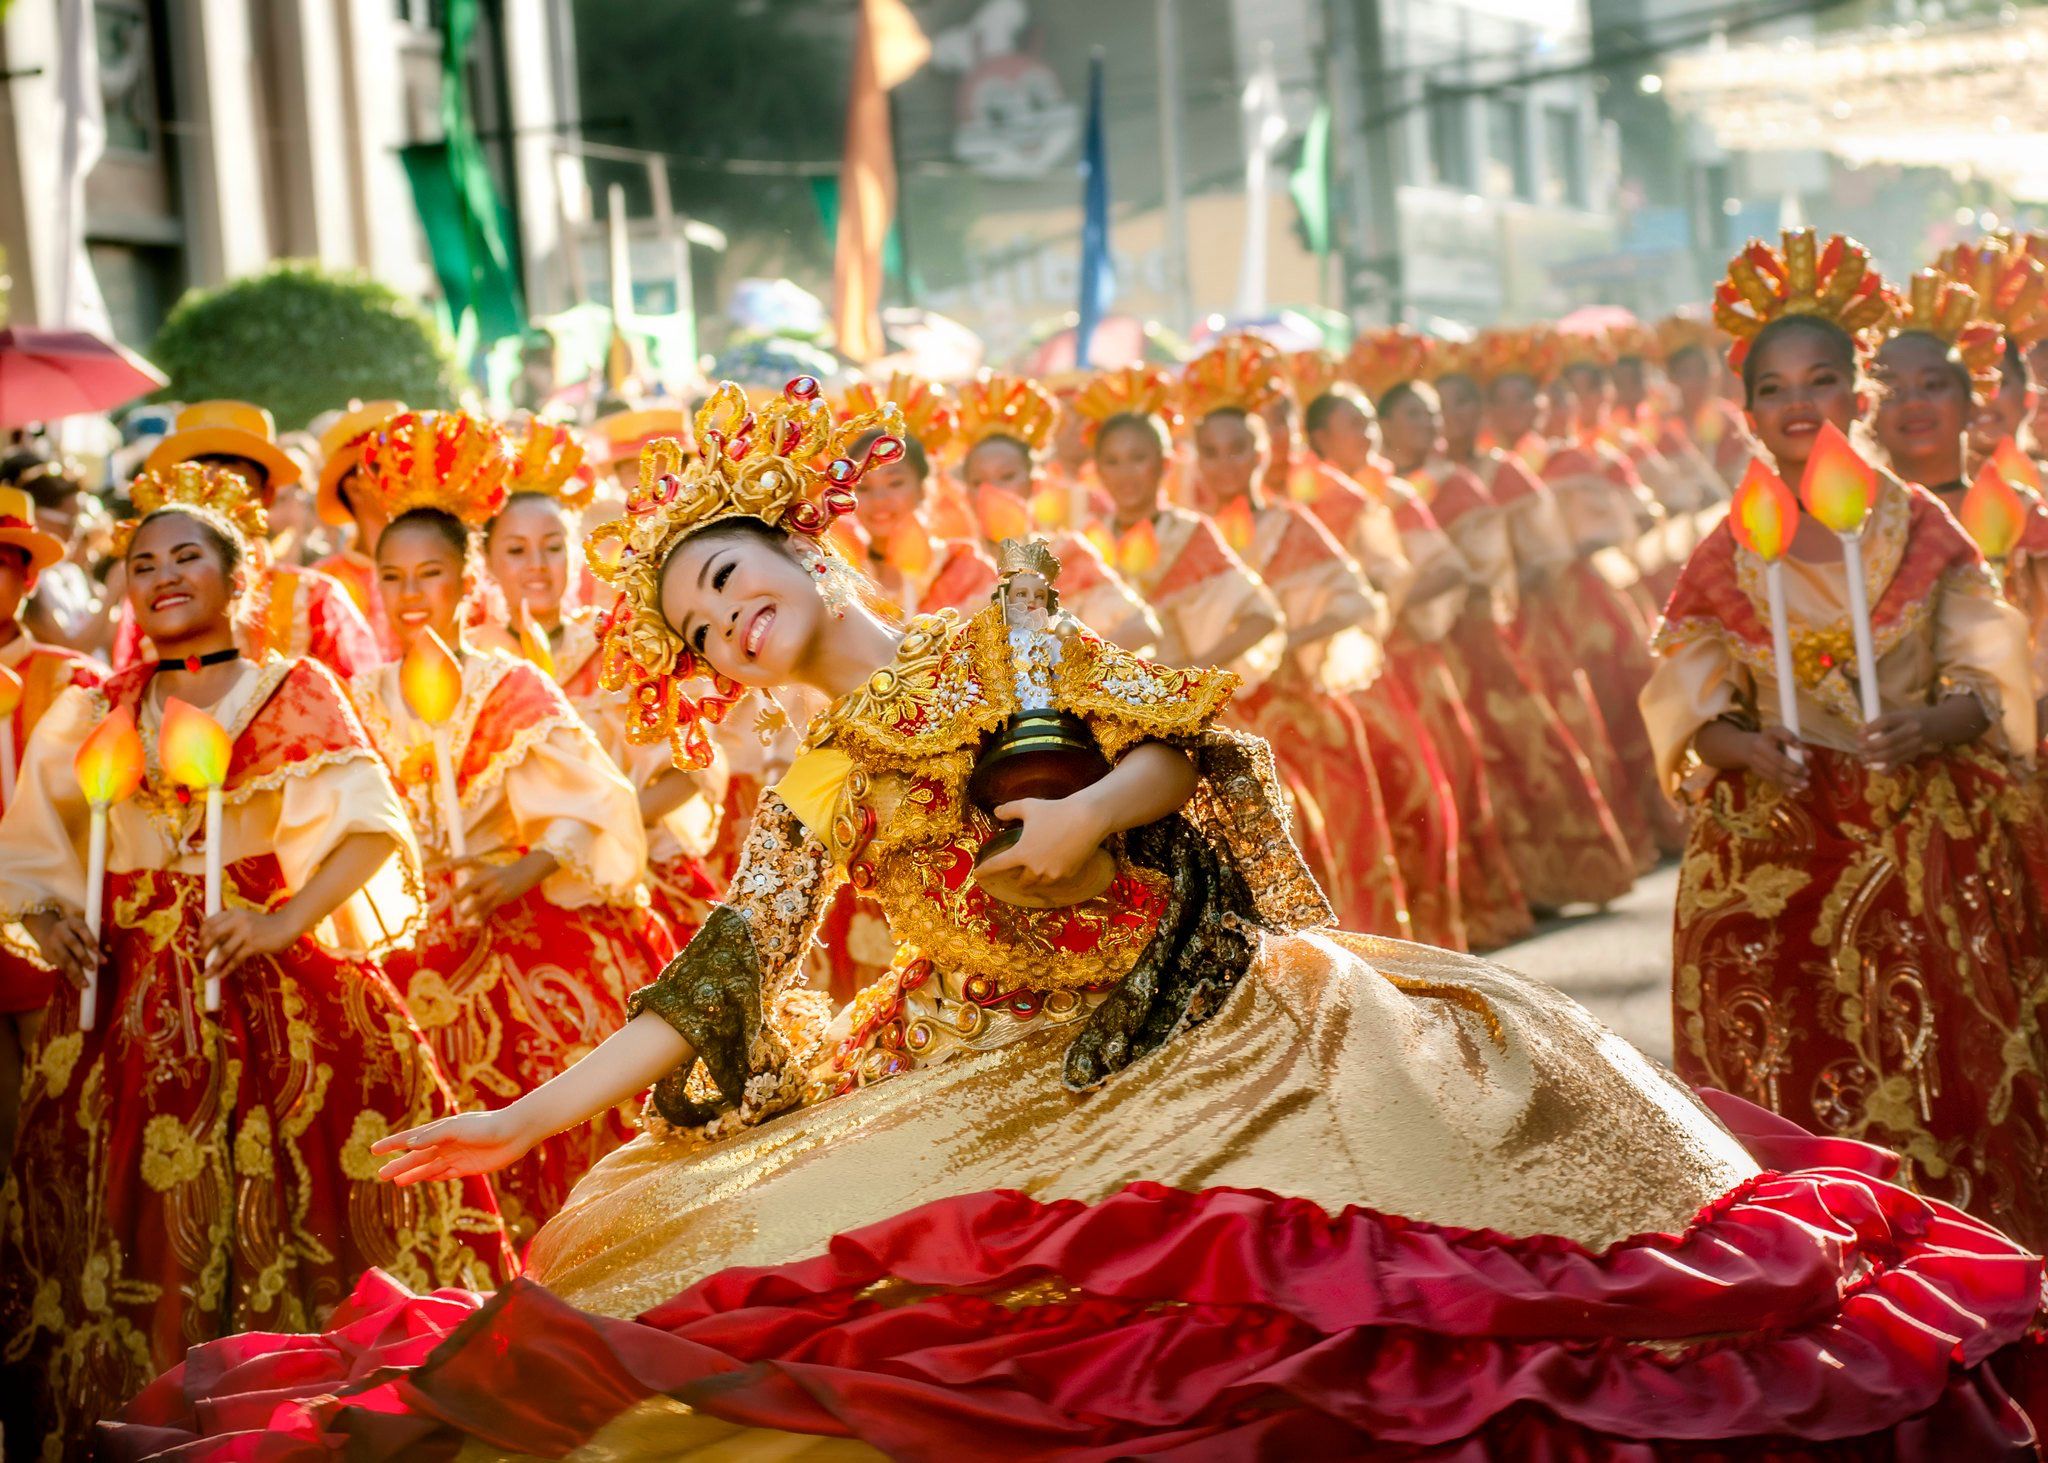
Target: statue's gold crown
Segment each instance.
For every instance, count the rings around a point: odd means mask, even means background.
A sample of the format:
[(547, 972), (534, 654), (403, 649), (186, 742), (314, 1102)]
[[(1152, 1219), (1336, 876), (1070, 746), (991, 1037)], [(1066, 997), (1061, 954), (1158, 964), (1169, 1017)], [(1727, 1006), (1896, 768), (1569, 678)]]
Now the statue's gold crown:
[(1047, 543), (1041, 540), (1024, 540), (1006, 537), (998, 546), (997, 564), (999, 580), (1006, 582), (1019, 573), (1033, 573), (1044, 579), (1048, 586), (1055, 585), (1062, 568), (1061, 561)]
[(116, 524), (113, 546), (116, 557), (125, 556), (140, 521), (159, 509), (172, 508), (191, 514), (238, 544), (245, 556), (267, 535), (267, 516), (259, 494), (240, 474), (224, 467), (188, 460), (142, 472), (130, 483), (129, 494), (135, 516)]
[[(834, 519), (853, 510), (855, 489), (865, 472), (903, 456), (903, 416), (892, 404), (836, 421), (814, 377), (791, 380), (781, 396), (753, 410), (742, 387), (723, 381), (695, 417), (699, 455), (691, 456), (677, 439), (659, 439), (642, 450), (638, 485), (627, 501), (625, 515), (592, 529), (585, 548), (592, 571), (619, 593), (614, 606), (600, 621), (600, 685), (629, 694), (628, 739), (640, 745), (667, 740), (679, 766), (706, 766), (712, 756), (706, 725), (718, 723), (745, 690), (711, 671), (668, 624), (660, 604), (661, 571), (670, 554), (691, 535), (724, 519), (751, 519), (813, 539), (822, 555), (832, 552), (823, 535)], [(848, 455), (857, 439), (876, 429), (882, 432), (858, 462)], [(710, 693), (687, 695), (684, 684), (701, 676), (712, 680)]]
[(1739, 367), (1755, 337), (1770, 323), (1785, 316), (1802, 315), (1826, 319), (1846, 332), (1863, 352), (1892, 318), (1892, 304), (1865, 247), (1841, 234), (1832, 235), (1823, 247), (1811, 227), (1783, 231), (1781, 250), (1754, 239), (1731, 261), (1726, 278), (1715, 288), (1714, 322), (1735, 340), (1729, 363)]
[(481, 527), (504, 506), (514, 462), (512, 450), (497, 424), (461, 411), (418, 411), (399, 414), (365, 446), (359, 478), (375, 493), (390, 520), (414, 509), (429, 508), (448, 513), (470, 528)]

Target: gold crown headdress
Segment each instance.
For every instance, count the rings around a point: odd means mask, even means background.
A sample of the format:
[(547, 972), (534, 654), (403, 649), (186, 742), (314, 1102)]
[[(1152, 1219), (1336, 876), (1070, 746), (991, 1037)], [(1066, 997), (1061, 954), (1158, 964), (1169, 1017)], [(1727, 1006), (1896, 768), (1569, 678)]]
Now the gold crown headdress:
[(1423, 369), (1423, 378), (1433, 383), (1451, 376), (1461, 376), (1477, 384), (1480, 380), (1480, 349), (1477, 340), (1457, 341), (1432, 338)]
[(1332, 352), (1318, 347), (1289, 353), (1284, 357), (1283, 365), (1288, 382), (1297, 403), (1304, 408), (1324, 394), (1343, 377), (1341, 363)]
[(1730, 364), (1739, 367), (1755, 337), (1770, 323), (1785, 316), (1804, 315), (1827, 320), (1847, 333), (1863, 354), (1871, 348), (1874, 334), (1888, 324), (1893, 311), (1882, 281), (1863, 246), (1837, 233), (1822, 247), (1811, 227), (1784, 231), (1782, 252), (1754, 238), (1730, 263), (1727, 275), (1714, 292), (1714, 323), (1736, 340), (1729, 354)]
[(1434, 353), (1433, 341), (1404, 325), (1392, 328), (1362, 333), (1354, 341), (1343, 367), (1345, 377), (1358, 386), (1375, 403), (1395, 386), (1425, 378)]
[(1609, 364), (1624, 359), (1631, 359), (1653, 364), (1662, 363), (1665, 353), (1662, 337), (1652, 328), (1637, 323), (1615, 327), (1607, 332), (1606, 341)]
[(905, 429), (932, 457), (940, 457), (954, 444), (959, 432), (959, 413), (951, 394), (943, 385), (900, 372), (892, 373), (883, 391), (870, 382), (858, 382), (848, 388), (838, 410), (841, 417), (878, 413), (892, 402), (902, 414)]
[(1562, 367), (1562, 352), (1555, 332), (1542, 325), (1517, 328), (1494, 328), (1483, 331), (1473, 344), (1473, 374), (1482, 385), (1490, 385), (1506, 377), (1525, 374), (1540, 385), (1553, 381)]
[(1936, 269), (1922, 269), (1912, 276), (1905, 297), (1896, 304), (1895, 317), (1886, 328), (1887, 339), (1907, 332), (1927, 334), (1953, 350), (1970, 378), (1972, 396), (1981, 401), (1997, 392), (2004, 349), (2004, 334), (1996, 323), (1978, 318), (1979, 302), (1974, 290)]
[(1690, 314), (1674, 314), (1660, 321), (1656, 328), (1660, 358), (1665, 361), (1687, 349), (1699, 349), (1711, 359), (1718, 360), (1723, 347), (1724, 335), (1711, 321)]
[(399, 414), (365, 447), (361, 475), (392, 521), (412, 509), (431, 508), (451, 514), (467, 527), (478, 528), (503, 508), (515, 458), (498, 426), (462, 411), (422, 411)]
[(1005, 436), (1022, 443), (1035, 458), (1050, 446), (1058, 419), (1058, 400), (1036, 380), (1027, 377), (1003, 375), (985, 370), (958, 388), (957, 424), (961, 451), (968, 452), (992, 436)]
[[(692, 534), (725, 519), (748, 518), (804, 536), (830, 555), (823, 537), (834, 519), (854, 510), (854, 491), (865, 471), (902, 457), (903, 420), (893, 404), (836, 422), (814, 377), (791, 380), (782, 395), (753, 411), (741, 386), (723, 381), (695, 417), (700, 456), (687, 457), (680, 442), (668, 438), (651, 443), (642, 452), (638, 486), (627, 501), (625, 516), (597, 526), (589, 535), (585, 552), (593, 572), (618, 592), (617, 602), (599, 622), (601, 687), (629, 693), (628, 740), (639, 745), (667, 740), (678, 766), (707, 766), (713, 754), (705, 724), (718, 724), (746, 689), (712, 671), (665, 621), (660, 602), (661, 572), (670, 554)], [(877, 428), (883, 433), (858, 462), (848, 454), (858, 438)], [(699, 697), (685, 693), (685, 683), (700, 677), (711, 680), (711, 690)]]
[(1181, 416), (1196, 423), (1217, 412), (1230, 409), (1254, 415), (1287, 389), (1279, 350), (1258, 336), (1240, 333), (1221, 340), (1184, 367), (1176, 397)]
[(999, 582), (1005, 583), (1019, 573), (1035, 573), (1050, 586), (1056, 583), (1063, 564), (1048, 544), (1042, 540), (1006, 538), (998, 546), (997, 565)]
[(1603, 331), (1557, 331), (1550, 332), (1557, 353), (1557, 368), (1559, 372), (1576, 367), (1593, 367), (1604, 372), (1613, 365), (1615, 354), (1608, 334)]
[(191, 515), (235, 542), (246, 557), (267, 532), (267, 516), (259, 494), (241, 475), (224, 467), (188, 460), (144, 471), (132, 481), (128, 490), (135, 516), (115, 524), (112, 549), (116, 557), (124, 557), (142, 520), (160, 509), (173, 509)]
[(1154, 418), (1162, 422), (1170, 433), (1181, 425), (1175, 402), (1175, 387), (1171, 373), (1156, 365), (1136, 363), (1094, 374), (1074, 397), (1070, 407), (1085, 420), (1084, 437), (1091, 447), (1102, 424), (1119, 414)]
[(561, 424), (532, 418), (521, 427), (512, 429), (508, 439), (513, 455), (506, 483), (508, 494), (533, 493), (553, 498), (568, 510), (580, 510), (588, 506), (595, 496), (595, 482), (582, 472), (586, 451), (571, 429)]
[(1977, 318), (1996, 325), (2024, 350), (2048, 336), (2048, 253), (2036, 252), (2029, 240), (2043, 237), (2002, 234), (1990, 236), (1974, 245), (1957, 245), (1942, 255), (1936, 266), (1942, 273), (1975, 292)]

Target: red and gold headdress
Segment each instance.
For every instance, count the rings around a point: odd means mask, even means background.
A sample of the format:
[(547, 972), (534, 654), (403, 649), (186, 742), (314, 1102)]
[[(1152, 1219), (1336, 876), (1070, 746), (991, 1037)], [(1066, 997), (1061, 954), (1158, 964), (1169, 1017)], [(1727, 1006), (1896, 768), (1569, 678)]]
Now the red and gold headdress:
[(1952, 349), (1968, 374), (1973, 394), (1980, 402), (1997, 392), (2004, 349), (2004, 333), (1996, 323), (1978, 318), (1979, 302), (1974, 290), (1936, 269), (1921, 269), (1912, 276), (1905, 297), (1897, 302), (1895, 318), (1886, 329), (1886, 338), (1910, 332), (1929, 335)]
[(1784, 230), (1782, 252), (1756, 239), (1731, 261), (1726, 278), (1715, 289), (1714, 322), (1736, 341), (1729, 354), (1730, 365), (1740, 366), (1755, 336), (1774, 320), (1802, 314), (1826, 320), (1844, 330), (1864, 353), (1872, 347), (1875, 334), (1889, 323), (1893, 309), (1866, 248), (1842, 235), (1832, 235), (1823, 248), (1812, 228)]
[(400, 414), (366, 446), (359, 478), (377, 496), (390, 520), (414, 509), (429, 508), (449, 513), (471, 529), (483, 525), (504, 506), (514, 461), (511, 447), (497, 425), (461, 411), (423, 411)]
[(1665, 361), (1687, 349), (1698, 349), (1718, 361), (1725, 339), (1722, 333), (1711, 321), (1689, 314), (1675, 314), (1660, 321), (1656, 328), (1660, 358)]
[[(1995, 324), (2024, 350), (2048, 336), (2048, 240), (2041, 235), (2021, 236), (1999, 233), (1974, 244), (1957, 245), (1942, 255), (1936, 267), (1951, 279), (1970, 288), (1975, 294), (1977, 319)], [(2037, 247), (2031, 240), (2043, 240)]]
[(1005, 436), (1024, 444), (1036, 458), (1050, 446), (1057, 422), (1058, 404), (1053, 395), (1036, 380), (984, 371), (958, 388), (958, 430), (961, 449), (968, 452), (992, 436)]
[[(892, 404), (836, 422), (814, 378), (800, 376), (756, 412), (740, 386), (724, 381), (695, 416), (695, 433), (702, 455), (689, 458), (678, 440), (655, 441), (642, 451), (638, 486), (627, 502), (625, 516), (600, 525), (590, 533), (585, 552), (594, 573), (619, 593), (613, 608), (600, 621), (600, 686), (629, 693), (628, 740), (640, 745), (667, 740), (678, 766), (708, 766), (712, 752), (706, 725), (720, 722), (745, 689), (713, 673), (666, 622), (660, 604), (661, 571), (670, 554), (692, 534), (726, 519), (750, 518), (810, 539), (829, 555), (824, 536), (833, 519), (854, 509), (854, 490), (865, 471), (902, 456), (903, 419)], [(872, 429), (883, 432), (859, 462), (849, 456), (853, 443)], [(698, 698), (684, 692), (687, 681), (710, 677), (712, 690)]]
[(565, 508), (576, 512), (588, 506), (595, 496), (595, 482), (581, 471), (586, 451), (567, 426), (534, 419), (511, 431), (510, 445), (514, 454), (507, 481), (507, 494), (534, 493), (552, 497)]
[(1477, 384), (1482, 380), (1481, 365), (1481, 349), (1477, 340), (1461, 341), (1432, 339), (1429, 351), (1424, 364), (1424, 379), (1433, 383), (1450, 376), (1462, 376)]
[(1254, 415), (1286, 390), (1286, 381), (1279, 351), (1267, 341), (1249, 334), (1237, 334), (1223, 339), (1185, 366), (1177, 390), (1177, 406), (1184, 419), (1197, 423), (1215, 412), (1231, 409)]
[(1616, 355), (1610, 333), (1603, 331), (1575, 331), (1553, 331), (1552, 336), (1557, 353), (1557, 363), (1559, 371), (1577, 367), (1592, 367), (1605, 371), (1613, 365)]
[(1407, 327), (1397, 326), (1393, 328), (1362, 333), (1356, 338), (1344, 363), (1344, 375), (1363, 390), (1375, 403), (1396, 385), (1426, 378), (1435, 352), (1434, 341)]
[(1170, 373), (1161, 367), (1140, 362), (1095, 374), (1072, 400), (1072, 409), (1085, 420), (1084, 437), (1091, 445), (1099, 427), (1114, 416), (1127, 414), (1160, 419), (1170, 433), (1180, 425), (1175, 398), (1175, 384)]
[(838, 411), (844, 417), (881, 412), (891, 402), (901, 412), (905, 430), (933, 457), (943, 456), (959, 437), (960, 413), (948, 388), (905, 373), (892, 373), (883, 390), (871, 382), (858, 382), (847, 389)]
[(1609, 362), (1631, 359), (1651, 364), (1661, 364), (1666, 353), (1661, 335), (1653, 328), (1638, 323), (1615, 327), (1607, 332), (1606, 340)]
[(139, 523), (153, 512), (167, 508), (190, 514), (237, 544), (245, 558), (267, 534), (267, 517), (259, 491), (251, 486), (243, 476), (224, 467), (188, 460), (145, 471), (132, 480), (128, 491), (135, 515), (115, 525), (112, 548), (117, 557), (125, 556)]
[(1555, 379), (1562, 367), (1562, 355), (1555, 332), (1542, 325), (1516, 328), (1494, 328), (1483, 331), (1474, 343), (1475, 375), (1482, 384), (1489, 385), (1508, 376), (1525, 375), (1542, 385)]
[(1319, 348), (1288, 352), (1283, 361), (1285, 373), (1296, 402), (1304, 409), (1343, 378), (1341, 363), (1332, 352)]

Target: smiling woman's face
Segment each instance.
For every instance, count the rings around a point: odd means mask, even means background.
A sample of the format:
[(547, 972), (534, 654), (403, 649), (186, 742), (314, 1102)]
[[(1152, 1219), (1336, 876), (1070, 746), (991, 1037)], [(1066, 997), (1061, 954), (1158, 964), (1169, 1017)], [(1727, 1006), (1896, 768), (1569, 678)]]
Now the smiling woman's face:
[(1764, 342), (1754, 351), (1748, 416), (1759, 442), (1772, 454), (1782, 472), (1802, 470), (1824, 422), (1847, 434), (1859, 413), (1853, 360), (1844, 360), (1840, 343), (1816, 328), (1785, 329)]
[(428, 522), (399, 520), (381, 535), (378, 552), (380, 594), (399, 646), (408, 648), (423, 631), (431, 628), (449, 647), (456, 645), (464, 590), (464, 559), (445, 535)]
[(234, 583), (216, 536), (206, 525), (182, 513), (172, 512), (154, 516), (137, 528), (126, 559), (127, 594), (142, 633), (159, 642), (182, 642), (225, 622), (234, 592)]
[(1910, 331), (1887, 340), (1876, 357), (1875, 374), (1884, 387), (1872, 424), (1879, 442), (1902, 475), (1923, 485), (1938, 486), (1961, 475), (1961, 441), (1973, 404), (1961, 371), (1944, 343), (1930, 335)]
[(664, 620), (715, 672), (752, 689), (794, 684), (822, 627), (825, 608), (818, 583), (788, 552), (756, 531), (715, 527), (686, 540), (671, 553), (662, 570), (660, 602)]
[(534, 494), (523, 494), (511, 500), (490, 527), (485, 540), (485, 564), (514, 607), (523, 604), (536, 615), (549, 620), (559, 612), (568, 585), (570, 536), (562, 511), (553, 500)]

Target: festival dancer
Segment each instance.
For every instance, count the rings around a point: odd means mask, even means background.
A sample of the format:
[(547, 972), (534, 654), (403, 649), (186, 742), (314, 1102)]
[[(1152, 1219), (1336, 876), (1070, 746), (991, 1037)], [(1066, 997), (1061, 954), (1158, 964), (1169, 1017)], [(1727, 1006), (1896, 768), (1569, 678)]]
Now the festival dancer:
[[(324, 573), (275, 563), (269, 551), (267, 521), (254, 532), (247, 606), (238, 621), (238, 642), (245, 656), (259, 661), (269, 654), (318, 659), (344, 681), (383, 659), (375, 636), (343, 585)], [(257, 506), (266, 512), (279, 489), (298, 481), (302, 467), (279, 447), (270, 413), (244, 401), (209, 401), (188, 406), (176, 417), (173, 431), (154, 446), (144, 463), (147, 471), (166, 472), (179, 463), (192, 461), (234, 472), (248, 484)], [(117, 624), (112, 659), (117, 671), (153, 658), (130, 609), (123, 607)]]
[(316, 495), (316, 512), (322, 522), (336, 529), (353, 532), (353, 540), (311, 567), (342, 584), (368, 623), (384, 659), (395, 658), (397, 651), (379, 595), (375, 555), (376, 540), (383, 526), (375, 496), (357, 488), (363, 453), (370, 440), (394, 418), (407, 411), (404, 403), (392, 399), (351, 405), (320, 434), (321, 464)]
[(862, 566), (895, 614), (933, 613), (942, 608), (977, 608), (986, 602), (996, 583), (995, 563), (982, 549), (978, 537), (948, 538), (936, 535), (925, 514), (932, 491), (933, 468), (926, 444), (912, 432), (902, 437), (903, 454), (893, 462), (878, 464), (854, 520), (865, 543)]
[(572, 566), (583, 565), (580, 519), (592, 501), (595, 486), (580, 470), (584, 451), (565, 426), (530, 419), (510, 434), (515, 456), (507, 481), (508, 498), (482, 531), (484, 565), (513, 611), (513, 633), (500, 648), (523, 655), (548, 672), (636, 792), (649, 849), (644, 881), (653, 906), (677, 941), (687, 941), (722, 891), (701, 860), (715, 842), (726, 783), (722, 758), (697, 774), (674, 767), (664, 745), (634, 742), (628, 734), (626, 699), (603, 689), (598, 610), (589, 605), (567, 603)]
[(1721, 358), (1726, 340), (1710, 321), (1681, 313), (1658, 322), (1657, 331), (1667, 376), (1677, 396), (1673, 422), (1709, 464), (1723, 485), (1723, 497), (1739, 484), (1752, 454), (1753, 443), (1741, 409), (1720, 390), (1725, 373)]
[[(1728, 1456), (2018, 1457), (2035, 1437), (1996, 1370), (2027, 1365), (2042, 1266), (1990, 1228), (1875, 1177), (1881, 1154), (1813, 1141), (1741, 1103), (1720, 1102), (1771, 1163), (1758, 1164), (1685, 1090), (1552, 991), (1470, 958), (1338, 932), (1287, 840), (1264, 745), (1217, 728), (1231, 677), (1144, 663), (1085, 633), (1064, 641), (1055, 694), (1114, 764), (1100, 782), (1006, 810), (1024, 826), (1010, 859), (1056, 885), (1110, 857), (1114, 882), (1079, 912), (999, 905), (951, 876), (997, 826), (967, 792), (979, 745), (1018, 701), (999, 610), (892, 625), (831, 598), (840, 569), (816, 536), (859, 464), (828, 483), (814, 464), (851, 445), (804, 384), (749, 424), (737, 390), (714, 397), (681, 491), (597, 532), (628, 611), (610, 629), (657, 707), (688, 722), (752, 690), (802, 685), (830, 697), (782, 788), (764, 799), (746, 874), (723, 909), (599, 1053), (511, 1107), (433, 1124), (386, 1144), (398, 1182), (497, 1167), (544, 1134), (657, 1083), (649, 1132), (603, 1162), (533, 1246), (534, 1275), (487, 1301), (411, 1296), (374, 1278), (325, 1344), (295, 1349), (287, 1375), (262, 1337), (206, 1348), (137, 1403), (108, 1446), (223, 1455), (235, 1447), (348, 1446), (361, 1458), (444, 1450), (566, 1454), (597, 1439), (664, 1456), (855, 1443), (891, 1456), (1211, 1455), (1524, 1457), (1717, 1450)], [(870, 879), (915, 941), (890, 979), (821, 1033), (792, 981), (823, 897), (843, 878)], [(721, 680), (703, 701), (672, 681), (708, 669)], [(770, 470), (789, 475), (788, 499), (748, 492)]]
[[(65, 689), (72, 686), (95, 687), (103, 680), (101, 666), (81, 654), (39, 642), (22, 621), (22, 610), (41, 573), (64, 558), (63, 540), (40, 529), (34, 499), (22, 488), (0, 486), (0, 672), (13, 705), (0, 721), (9, 776), (0, 789), (0, 816), (14, 799), (21, 757), (37, 724)], [(23, 1056), (32, 1048), (47, 1004), (55, 991), (54, 973), (0, 943), (0, 1164), (12, 1151), (24, 1075)]]
[[(571, 1064), (623, 1024), (625, 996), (660, 970), (674, 944), (641, 885), (649, 849), (636, 794), (552, 679), (526, 660), (472, 645), (464, 631), (466, 601), (482, 574), (471, 534), (503, 507), (513, 459), (497, 427), (459, 413), (426, 411), (395, 418), (364, 454), (363, 482), (382, 502), (386, 520), (378, 551), (381, 592), (403, 655), (420, 657), (375, 668), (349, 686), (372, 742), (397, 779), (429, 862), (426, 925), (414, 944), (391, 955), (388, 967), (434, 1047), (464, 1107), (496, 1107)], [(515, 1240), (524, 1241), (594, 1161), (631, 1134), (630, 1112), (615, 1111), (537, 1148), (499, 1180), (499, 1198)], [(423, 693), (453, 703), (437, 727), (415, 702)], [(454, 830), (442, 758), (454, 768)], [(419, 680), (438, 671), (446, 689)]]
[[(50, 1455), (82, 1446), (87, 1430), (195, 1342), (247, 1329), (298, 1331), (319, 1327), (370, 1265), (422, 1287), (489, 1284), (512, 1273), (512, 1259), (487, 1183), (435, 1183), (411, 1199), (376, 1183), (370, 1143), (455, 1107), (427, 1043), (374, 958), (417, 924), (418, 856), (397, 795), (332, 674), (311, 658), (244, 659), (233, 626), (262, 512), (238, 474), (190, 461), (137, 478), (123, 556), (135, 619), (165, 658), (119, 672), (100, 688), (69, 688), (40, 720), (0, 835), (0, 926), (26, 929), (35, 955), (64, 978), (35, 1052), (0, 1227), (0, 1390), (9, 1440), (46, 1436)], [(88, 925), (88, 813), (74, 765), (97, 726), (109, 733), (125, 717), (144, 787), (106, 812), (104, 922), (97, 940)], [(206, 800), (173, 783), (172, 720), (181, 705), (208, 713), (229, 739), (218, 855), (204, 848)], [(204, 913), (209, 857), (222, 869), (222, 912)]]
[[(1316, 517), (1299, 504), (1265, 493), (1262, 482), (1269, 465), (1262, 406), (1284, 386), (1273, 349), (1254, 337), (1237, 334), (1187, 365), (1180, 381), (1179, 413), (1191, 423), (1194, 447), (1193, 506), (1207, 514), (1228, 545), (1270, 590), (1280, 607), (1286, 631), (1286, 652), (1272, 677), (1238, 697), (1232, 710), (1247, 728), (1271, 741), (1290, 789), (1320, 829), (1328, 851), (1311, 844), (1311, 865), (1348, 928), (1411, 939), (1416, 935), (1385, 801), (1362, 721), (1350, 697), (1373, 686), (1384, 669), (1383, 639), (1391, 623), (1387, 603)], [(1435, 934), (1456, 932), (1442, 920)]]
[[(1800, 735), (1783, 725), (1761, 565), (1724, 525), (1690, 561), (1658, 641), (1659, 668), (1642, 701), (1666, 777), (1693, 787), (1696, 809), (1682, 871), (1674, 944), (1676, 1066), (1690, 1080), (1740, 1094), (1815, 1130), (1878, 1143), (1900, 1152), (1916, 1187), (1993, 1221), (2036, 1249), (2048, 1242), (2048, 1097), (2040, 1019), (2048, 994), (2048, 863), (2022, 825), (2037, 814), (2007, 759), (2032, 760), (2035, 704), (2020, 616), (2001, 601), (1977, 550), (1932, 495), (1882, 471), (1861, 537), (1882, 712), (1863, 721), (1840, 540), (1804, 513), (1782, 564)], [(1744, 343), (1737, 346), (1753, 433), (1783, 479), (1799, 483), (1817, 451), (1849, 452), (1824, 431), (1851, 432), (1861, 411), (1861, 357), (1892, 311), (1860, 245), (1788, 230), (1782, 252), (1752, 242), (1719, 291), (1718, 323)]]
[[(1517, 870), (1506, 844), (1475, 716), (1462, 693), (1445, 648), (1473, 595), (1489, 593), (1416, 484), (1461, 515), (1484, 498), (1471, 474), (1429, 461), (1438, 433), (1429, 398), (1408, 389), (1413, 365), (1385, 370), (1385, 352), (1376, 342), (1370, 364), (1354, 353), (1352, 369), (1383, 385), (1394, 417), (1383, 437), (1372, 403), (1359, 387), (1340, 381), (1310, 402), (1306, 414), (1309, 443), (1317, 455), (1321, 489), (1309, 506), (1333, 532), (1341, 534), (1376, 585), (1399, 584), (1396, 626), (1387, 643), (1388, 673), (1357, 705), (1412, 708), (1414, 731), (1404, 737), (1399, 726), (1382, 735), (1369, 721), (1373, 755), (1385, 786), (1392, 780), (1384, 770), (1404, 747), (1436, 764), (1452, 809), (1451, 831), (1459, 916), (1471, 949), (1494, 948), (1526, 935), (1534, 924)], [(1408, 881), (1412, 913), (1429, 902), (1413, 876)], [(1376, 540), (1392, 530), (1403, 571)], [(1399, 454), (1392, 463), (1378, 457), (1382, 441)], [(1408, 360), (1426, 359), (1427, 346)]]

